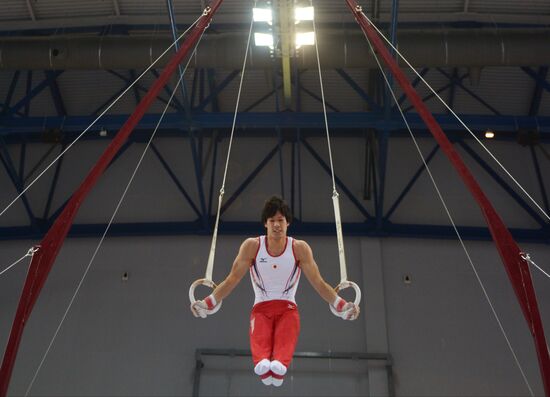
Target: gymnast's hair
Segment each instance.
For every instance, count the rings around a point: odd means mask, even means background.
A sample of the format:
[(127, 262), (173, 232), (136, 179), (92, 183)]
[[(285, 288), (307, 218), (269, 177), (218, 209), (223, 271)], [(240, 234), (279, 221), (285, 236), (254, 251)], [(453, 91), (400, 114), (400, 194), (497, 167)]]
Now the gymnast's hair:
[(262, 224), (266, 223), (268, 218), (273, 217), (278, 211), (285, 217), (287, 222), (291, 223), (293, 219), (292, 213), (289, 206), (287, 204), (283, 199), (277, 196), (273, 196), (265, 202), (264, 207), (262, 211)]

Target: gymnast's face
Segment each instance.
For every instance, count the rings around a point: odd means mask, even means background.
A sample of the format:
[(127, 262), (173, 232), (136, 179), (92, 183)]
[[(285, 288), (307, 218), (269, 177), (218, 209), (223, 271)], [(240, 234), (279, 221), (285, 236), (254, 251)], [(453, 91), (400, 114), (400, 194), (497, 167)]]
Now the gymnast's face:
[(286, 236), (288, 225), (289, 225), (284, 215), (278, 212), (273, 216), (268, 218), (264, 225), (266, 228), (268, 237), (279, 238), (287, 237)]

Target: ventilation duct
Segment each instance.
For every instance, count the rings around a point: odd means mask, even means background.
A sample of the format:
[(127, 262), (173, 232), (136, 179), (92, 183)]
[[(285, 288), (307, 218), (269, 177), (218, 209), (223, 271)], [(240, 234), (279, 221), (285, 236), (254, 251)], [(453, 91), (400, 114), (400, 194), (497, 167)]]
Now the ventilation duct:
[[(534, 66), (550, 64), (550, 52), (548, 48), (550, 29), (512, 30), (469, 30), (403, 31), (398, 35), (399, 50), (417, 67), (435, 67)], [(79, 69), (138, 69), (146, 67), (171, 44), (170, 36), (113, 36), (91, 37), (73, 36), (4, 38), (0, 43), (0, 69), (56, 70)], [(360, 32), (324, 31), (318, 39), (322, 67), (327, 68), (376, 68), (376, 64), (371, 54), (365, 38)], [(202, 41), (192, 64), (197, 67), (231, 70), (239, 70), (242, 66), (247, 37), (245, 33), (208, 34)], [(252, 46), (249, 61), (249, 68), (268, 68), (274, 65), (267, 48)], [(296, 55), (299, 68), (316, 68), (315, 48), (302, 47)], [(169, 57), (170, 53), (158, 62), (158, 67), (164, 66)]]

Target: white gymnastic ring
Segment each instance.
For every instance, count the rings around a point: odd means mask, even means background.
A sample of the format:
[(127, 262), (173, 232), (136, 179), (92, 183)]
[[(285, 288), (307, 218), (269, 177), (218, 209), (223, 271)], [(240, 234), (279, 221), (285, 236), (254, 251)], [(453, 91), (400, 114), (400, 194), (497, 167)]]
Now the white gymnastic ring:
[[(344, 281), (334, 288), (334, 289), (337, 293), (342, 290), (351, 287), (355, 290), (356, 296), (354, 302), (355, 306), (359, 306), (362, 297), (360, 288), (357, 284), (351, 281)], [(338, 316), (339, 314), (333, 306), (334, 305), (329, 305), (330, 309), (332, 313)]]
[[(189, 297), (191, 304), (193, 304), (197, 301), (194, 295), (196, 286), (202, 285), (213, 289), (214, 290), (217, 286), (213, 281), (205, 278), (203, 279), (199, 279), (192, 283), (192, 284), (189, 289)], [(211, 310), (205, 310), (208, 315), (214, 314), (215, 313), (220, 309), (222, 305), (222, 301), (221, 301)]]

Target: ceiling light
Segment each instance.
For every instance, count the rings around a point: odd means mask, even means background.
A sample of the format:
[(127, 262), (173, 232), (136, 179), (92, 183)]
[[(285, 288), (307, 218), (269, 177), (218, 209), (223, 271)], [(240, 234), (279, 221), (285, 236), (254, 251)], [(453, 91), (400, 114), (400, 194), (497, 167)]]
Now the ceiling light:
[(315, 43), (315, 36), (314, 32), (307, 32), (305, 33), (296, 33), (296, 48), (299, 48), (304, 45), (314, 45)]
[(269, 8), (253, 8), (253, 18), (254, 22), (266, 22), (270, 24), (272, 23), (272, 10)]
[(273, 47), (274, 43), (273, 36), (272, 34), (260, 33), (255, 33), (254, 35), (255, 41), (255, 45), (258, 46), (264, 46)]
[(296, 7), (295, 10), (295, 22), (298, 23), (301, 21), (312, 20), (314, 19), (314, 8), (312, 7)]
[(489, 130), (488, 129), (485, 133), (485, 138), (491, 139), (495, 137), (495, 133), (493, 131)]

